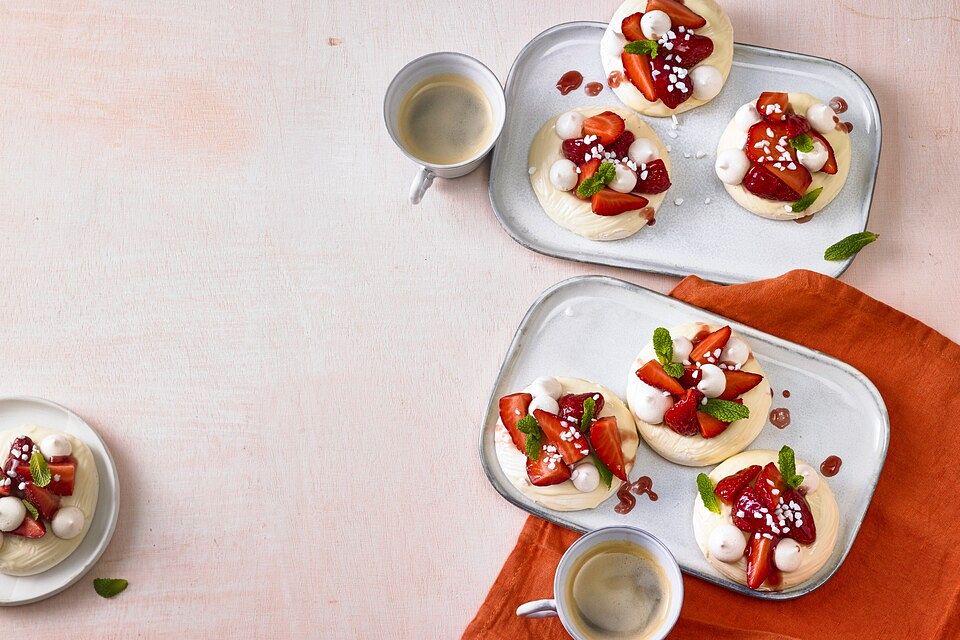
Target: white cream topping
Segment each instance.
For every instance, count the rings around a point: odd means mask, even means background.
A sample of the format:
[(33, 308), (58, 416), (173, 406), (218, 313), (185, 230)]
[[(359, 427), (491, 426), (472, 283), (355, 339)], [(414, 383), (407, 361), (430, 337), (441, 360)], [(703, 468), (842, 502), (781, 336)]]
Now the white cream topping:
[(568, 111), (558, 116), (555, 128), (555, 132), (560, 139), (564, 140), (581, 137), (583, 124), (585, 117), (577, 111)]
[(58, 538), (66, 540), (72, 539), (79, 535), (83, 529), (85, 522), (84, 514), (76, 507), (69, 506), (60, 508), (55, 514), (51, 522), (51, 527), (53, 532)]
[(679, 335), (672, 337), (672, 342), (673, 354), (672, 361), (681, 364), (689, 364), (689, 356), (693, 349), (693, 342), (686, 336)]
[(660, 152), (658, 144), (649, 138), (637, 137), (628, 149), (628, 158), (638, 165), (648, 163), (659, 157)]
[(761, 120), (761, 116), (756, 108), (755, 102), (751, 102), (741, 106), (736, 112), (733, 119), (734, 124), (738, 130), (746, 134), (750, 128)]
[(820, 171), (829, 158), (829, 154), (825, 146), (819, 140), (813, 139), (813, 150), (809, 152), (797, 150), (797, 157), (800, 163), (812, 173)]
[(774, 552), (774, 564), (776, 568), (783, 572), (788, 573), (795, 571), (799, 568), (802, 560), (801, 553), (801, 547), (795, 540), (788, 538), (784, 538), (779, 541), (776, 546)]
[(697, 388), (708, 398), (716, 398), (723, 394), (726, 384), (726, 378), (722, 369), (713, 364), (704, 364), (699, 369), (700, 373), (698, 377)]
[(672, 22), (668, 14), (660, 10), (653, 10), (644, 13), (641, 18), (640, 23), (641, 31), (646, 39), (657, 40), (671, 29)]
[(539, 409), (549, 413), (558, 414), (559, 412), (559, 405), (557, 400), (548, 395), (539, 395), (534, 397), (528, 408), (528, 414), (533, 415), (535, 410)]
[(698, 65), (691, 70), (689, 75), (693, 85), (693, 98), (706, 102), (717, 96), (722, 89), (725, 81), (724, 77), (720, 70), (711, 65)]
[(741, 366), (747, 362), (751, 355), (751, 351), (749, 346), (744, 340), (732, 334), (727, 343), (723, 348), (719, 358), (719, 362)]
[(590, 493), (598, 488), (600, 481), (599, 473), (592, 461), (587, 460), (577, 464), (573, 469), (571, 473), (571, 481), (578, 491), (585, 493)]
[[(638, 379), (636, 383), (628, 385), (627, 396), (628, 405), (636, 417), (644, 421), (655, 424), (663, 423), (664, 413), (674, 405), (671, 395), (660, 390)], [(631, 376), (636, 377), (635, 372)]]
[(576, 164), (566, 158), (562, 158), (555, 161), (551, 166), (549, 172), (550, 182), (558, 189), (562, 191), (570, 191), (577, 185), (579, 178)]
[(813, 467), (807, 464), (798, 464), (795, 472), (803, 477), (803, 481), (798, 489), (805, 495), (811, 494), (817, 491), (821, 484), (821, 476)]
[(746, 547), (746, 538), (743, 532), (732, 524), (721, 524), (714, 528), (709, 537), (708, 546), (711, 554), (722, 562), (734, 562), (742, 558)]
[(70, 456), (72, 452), (72, 446), (69, 440), (63, 434), (52, 434), (42, 440), (39, 445), (40, 450), (44, 457), (48, 460), (54, 457), (63, 457)]
[(715, 164), (715, 170), (718, 177), (724, 184), (733, 185), (737, 185), (741, 184), (750, 167), (750, 161), (742, 149), (738, 148), (732, 148), (718, 152)]
[(817, 102), (808, 107), (805, 114), (812, 127), (822, 134), (826, 134), (836, 129), (836, 114), (830, 106)]
[(622, 164), (617, 164), (615, 168), (615, 177), (608, 185), (612, 190), (622, 193), (630, 193), (635, 187), (637, 183), (637, 177), (636, 173), (626, 166)]
[(18, 528), (22, 523), (26, 515), (26, 509), (21, 499), (13, 496), (7, 496), (0, 499), (0, 532), (9, 532)]
[(526, 392), (531, 394), (535, 398), (539, 396), (547, 396), (555, 400), (559, 399), (562, 393), (562, 384), (555, 378), (546, 376), (537, 378), (527, 387)]

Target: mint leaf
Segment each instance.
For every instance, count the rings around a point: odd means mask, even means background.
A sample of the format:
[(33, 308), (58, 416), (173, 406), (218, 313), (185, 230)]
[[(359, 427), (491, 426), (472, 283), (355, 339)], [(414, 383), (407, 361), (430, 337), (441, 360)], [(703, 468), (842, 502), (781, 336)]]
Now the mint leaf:
[(38, 520), (40, 516), (38, 511), (34, 505), (28, 501), (22, 498), (22, 502), (26, 509), (30, 514), (33, 519)]
[(794, 202), (790, 205), (793, 212), (803, 212), (813, 204), (823, 191), (823, 187), (818, 187), (803, 195), (800, 199)]
[(653, 344), (655, 353), (659, 361), (664, 365), (669, 364), (672, 360), (673, 353), (672, 338), (668, 330), (662, 327), (657, 327), (653, 334)]
[(795, 452), (788, 446), (784, 445), (779, 452), (778, 457), (778, 467), (785, 483), (792, 488), (798, 488), (803, 481), (803, 476), (796, 473)]
[(683, 365), (679, 363), (671, 363), (664, 365), (664, 369), (667, 374), (674, 378), (681, 378), (684, 374), (685, 371)]
[(41, 453), (37, 452), (33, 452), (29, 461), (29, 468), (33, 483), (40, 487), (45, 487), (50, 483), (52, 476), (46, 461)]
[(103, 598), (112, 598), (126, 589), (128, 585), (128, 581), (124, 579), (108, 578), (98, 578), (93, 581), (95, 592)]
[(824, 260), (836, 261), (843, 260), (856, 254), (864, 247), (877, 239), (880, 235), (867, 231), (850, 235), (826, 249), (824, 256)]
[(594, 174), (582, 182), (577, 188), (577, 194), (582, 198), (588, 198), (602, 190), (604, 186), (611, 182), (615, 176), (615, 166), (609, 162), (602, 162)]
[(749, 408), (742, 404), (731, 401), (712, 398), (698, 408), (700, 410), (724, 422), (730, 423), (742, 419), (748, 418), (750, 414)]
[(583, 434), (588, 434), (594, 417), (596, 402), (592, 397), (587, 397), (583, 403), (583, 414), (580, 423), (580, 432)]
[(807, 153), (812, 152), (814, 148), (812, 137), (806, 133), (802, 133), (788, 140), (791, 146), (801, 152)]
[(706, 473), (699, 473), (696, 480), (699, 494), (705, 507), (710, 511), (717, 514), (721, 513), (719, 502), (715, 494), (713, 482)]
[(526, 435), (525, 444), (526, 454), (528, 458), (535, 461), (539, 460), (543, 437), (543, 433), (535, 417), (531, 415), (527, 415), (517, 423), (517, 429)]
[(659, 46), (657, 42), (653, 40), (640, 40), (627, 43), (624, 47), (624, 52), (639, 55), (645, 55), (655, 59), (658, 53)]
[(601, 478), (607, 488), (610, 488), (612, 481), (613, 475), (609, 468), (603, 463), (595, 453), (591, 452), (589, 455)]

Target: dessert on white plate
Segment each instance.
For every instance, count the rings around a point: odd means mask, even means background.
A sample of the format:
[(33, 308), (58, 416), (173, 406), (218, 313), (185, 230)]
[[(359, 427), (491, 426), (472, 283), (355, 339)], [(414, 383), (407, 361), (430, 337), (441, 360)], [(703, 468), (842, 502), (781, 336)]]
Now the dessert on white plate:
[(68, 557), (81, 543), (88, 530), (97, 505), (99, 482), (97, 468), (90, 449), (83, 442), (71, 435), (51, 431), (39, 426), (29, 425), (0, 434), (0, 451), (6, 452), (0, 485), (0, 573), (15, 576), (29, 576), (48, 570)]
[(742, 105), (724, 131), (718, 144), (715, 168), (717, 175), (736, 202), (752, 213), (766, 218), (784, 220), (803, 218), (822, 210), (838, 195), (848, 175), (851, 158), (850, 125), (840, 121), (834, 106), (842, 113), (847, 104), (837, 97), (828, 104), (807, 93), (763, 92), (757, 101)]
[(810, 465), (796, 460), (792, 448), (785, 446), (778, 452), (767, 450), (751, 450), (735, 455), (716, 467), (710, 474), (700, 474), (697, 480), (699, 495), (695, 500), (693, 519), (694, 532), (699, 547), (710, 564), (726, 577), (752, 589), (766, 591), (788, 589), (803, 583), (815, 576), (831, 557), (838, 537), (839, 508), (827, 481)]
[(634, 462), (639, 441), (634, 420), (624, 403), (609, 389), (582, 379), (561, 377), (540, 377), (523, 391), (499, 399), (499, 419), (496, 426), (495, 449), (499, 464), (510, 482), (526, 496), (548, 508), (559, 511), (569, 511), (594, 508), (615, 493), (628, 476)]
[(636, 419), (640, 435), (653, 450), (670, 461), (687, 466), (703, 466), (716, 463), (747, 448), (759, 434), (766, 422), (771, 403), (770, 386), (748, 343), (728, 326), (715, 326), (702, 323), (690, 323), (669, 329), (657, 327), (651, 341), (644, 346), (634, 360), (628, 379), (626, 397), (630, 409)]
[(639, 113), (651, 116), (668, 116), (684, 112), (707, 103), (719, 94), (730, 72), (733, 54), (733, 30), (730, 19), (714, 0), (626, 0), (615, 12), (601, 40), (601, 56), (608, 83), (619, 99)]
[(560, 226), (592, 240), (618, 240), (634, 234), (652, 221), (670, 186), (670, 162), (666, 148), (653, 130), (635, 114), (621, 107), (572, 109), (546, 122), (533, 139), (528, 158), (531, 185), (545, 213)]

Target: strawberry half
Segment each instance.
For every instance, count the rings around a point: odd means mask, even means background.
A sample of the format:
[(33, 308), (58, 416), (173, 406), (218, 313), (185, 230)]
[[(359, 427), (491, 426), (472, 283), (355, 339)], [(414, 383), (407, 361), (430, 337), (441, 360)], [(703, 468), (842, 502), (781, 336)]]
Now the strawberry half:
[(642, 196), (630, 193), (621, 193), (605, 188), (591, 197), (591, 206), (593, 213), (603, 216), (611, 216), (618, 215), (625, 212), (642, 209), (650, 202)]
[(622, 160), (628, 157), (629, 148), (635, 140), (635, 136), (630, 130), (626, 130), (612, 143), (605, 147), (605, 151), (615, 154), (615, 157)]
[(812, 544), (816, 538), (816, 526), (808, 503), (803, 495), (795, 489), (787, 489), (783, 496), (783, 501), (780, 508), (782, 513), (792, 512), (792, 519), (786, 518), (786, 525), (790, 530), (782, 535), (792, 538), (801, 544)]
[(811, 126), (808, 120), (803, 116), (793, 113), (787, 113), (784, 120), (789, 137), (792, 138), (802, 134), (807, 133), (811, 130)]
[(501, 421), (504, 425), (518, 450), (525, 454), (525, 448), (526, 436), (517, 427), (517, 423), (524, 417), (528, 415), (529, 406), (532, 401), (532, 395), (528, 393), (518, 393), (502, 397), (499, 401), (499, 413)]
[(677, 379), (670, 376), (658, 360), (650, 360), (639, 369), (636, 372), (637, 377), (646, 384), (671, 394), (679, 396), (685, 393), (684, 388)]
[(526, 462), (526, 469), (529, 480), (534, 486), (548, 486), (561, 483), (571, 478), (571, 472), (568, 466), (564, 464), (559, 452), (549, 450), (556, 448), (550, 444), (544, 444), (541, 448), (539, 459), (535, 461), (528, 458)]
[(572, 193), (578, 198), (585, 200), (588, 198), (582, 198), (578, 193), (579, 186), (586, 180), (594, 175), (601, 164), (601, 160), (597, 158), (593, 158), (580, 166), (580, 173), (577, 185)]
[(698, 411), (697, 416), (700, 434), (703, 438), (708, 439), (715, 437), (721, 434), (728, 428), (730, 423), (722, 421), (702, 411)]
[(826, 162), (820, 170), (825, 173), (832, 175), (837, 173), (838, 167), (834, 151), (832, 147), (825, 137), (818, 132), (811, 130), (807, 133), (814, 139), (822, 143), (825, 147), (828, 153), (828, 158)]
[(770, 121), (777, 122), (785, 120), (786, 116), (790, 111), (789, 100), (788, 94), (783, 92), (762, 92), (756, 103), (756, 109), (763, 119)]
[(599, 393), (585, 393), (583, 394), (569, 394), (562, 396), (558, 399), (558, 404), (560, 408), (559, 416), (561, 420), (566, 421), (572, 420), (579, 424), (583, 416), (584, 408), (584, 401), (588, 398), (593, 398), (595, 404), (594, 413), (594, 417), (598, 417), (604, 406), (604, 397)]
[(732, 331), (730, 326), (725, 326), (710, 333), (694, 346), (689, 357), (691, 362), (699, 362), (703, 364), (716, 362), (720, 353), (730, 338)]
[(657, 97), (671, 109), (675, 109), (692, 95), (692, 81), (689, 77), (685, 68), (671, 64), (662, 57), (657, 57), (652, 62), (653, 69), (651, 73)]
[(571, 418), (566, 422), (562, 422), (558, 416), (536, 408), (533, 415), (550, 442), (556, 447), (565, 463), (571, 465), (587, 456), (589, 452), (589, 445), (586, 439), (579, 430), (579, 422)]
[[(747, 140), (744, 147), (744, 152), (751, 161), (758, 162), (796, 161), (796, 152), (790, 144), (786, 123), (780, 122), (769, 122), (763, 120), (754, 124), (748, 129)], [(790, 158), (785, 158), (786, 154)]]
[(45, 526), (42, 521), (35, 520), (28, 512), (23, 521), (17, 529), (9, 532), (9, 534), (34, 539), (42, 538), (46, 532)]
[(646, 39), (642, 31), (641, 26), (642, 13), (638, 12), (625, 17), (621, 24), (621, 31), (624, 37), (629, 41), (637, 41)]
[(32, 482), (26, 482), (25, 487), (22, 492), (25, 499), (36, 507), (41, 516), (49, 521), (60, 507), (60, 498), (46, 489), (37, 485)]
[(763, 168), (764, 164), (753, 164), (743, 179), (742, 186), (749, 192), (758, 197), (769, 200), (785, 202), (794, 202), (802, 196), (788, 186), (782, 179)]
[(638, 181), (632, 193), (651, 194), (655, 194), (663, 192), (670, 188), (671, 184), (670, 178), (663, 159), (656, 159), (638, 167)]
[(724, 392), (718, 398), (725, 400), (734, 400), (755, 387), (763, 380), (763, 376), (757, 374), (744, 371), (726, 369), (724, 375), (726, 380)]
[(699, 434), (700, 426), (697, 414), (703, 395), (697, 388), (686, 389), (685, 395), (664, 413), (664, 423), (672, 430), (682, 436), (693, 436)]
[(588, 162), (587, 156), (589, 156), (592, 148), (596, 144), (588, 144), (584, 142), (582, 138), (572, 138), (563, 141), (561, 146), (564, 157), (573, 162), (578, 166), (581, 166)]
[(788, 488), (782, 477), (776, 464), (771, 462), (764, 466), (757, 478), (754, 486), (757, 495), (771, 513), (779, 506), (784, 494)]
[(589, 135), (594, 135), (598, 136), (599, 142), (605, 146), (614, 142), (625, 131), (625, 122), (622, 117), (610, 111), (606, 111), (588, 118), (584, 120), (582, 129), (584, 136)]
[(706, 19), (688, 8), (682, 3), (675, 0), (648, 0), (645, 11), (659, 10), (664, 11), (671, 19), (672, 26), (674, 31), (679, 25), (689, 29), (697, 29), (706, 25)]
[(621, 61), (623, 65), (626, 76), (637, 90), (650, 102), (655, 102), (659, 100), (652, 73), (651, 61), (649, 56), (641, 54), (633, 54), (625, 52), (621, 54)]
[(810, 185), (812, 181), (812, 176), (808, 170), (803, 165), (796, 162), (776, 162), (774, 163), (763, 163), (761, 166), (769, 173), (778, 178), (794, 192), (798, 194), (796, 199), (802, 196)]
[(747, 550), (747, 587), (757, 590), (774, 572), (773, 552), (777, 539), (754, 534), (750, 539)]
[(734, 525), (742, 531), (750, 533), (764, 533), (773, 534), (772, 524), (775, 524), (773, 513), (760, 496), (755, 486), (747, 486), (741, 490), (731, 511), (731, 517)]
[(714, 42), (708, 37), (691, 33), (687, 33), (670, 41), (673, 45), (673, 49), (669, 53), (675, 63), (685, 68), (691, 68), (709, 57), (714, 52)]
[(610, 416), (596, 420), (590, 429), (589, 438), (593, 449), (599, 459), (609, 468), (613, 475), (626, 482), (627, 478), (616, 417)]
[(759, 465), (751, 465), (740, 471), (724, 478), (718, 482), (715, 488), (715, 493), (720, 500), (727, 504), (732, 505), (737, 499), (742, 491), (755, 479), (762, 469)]

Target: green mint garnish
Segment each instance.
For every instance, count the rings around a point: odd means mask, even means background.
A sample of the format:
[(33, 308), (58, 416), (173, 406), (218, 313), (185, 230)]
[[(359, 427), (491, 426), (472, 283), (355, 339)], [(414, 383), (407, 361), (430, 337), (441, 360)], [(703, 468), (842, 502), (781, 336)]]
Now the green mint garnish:
[(801, 152), (808, 153), (813, 151), (813, 140), (811, 136), (806, 133), (802, 133), (788, 140), (791, 146)]
[(128, 585), (128, 581), (124, 579), (108, 578), (98, 578), (93, 581), (95, 592), (103, 598), (112, 598), (126, 589)]
[(867, 231), (850, 235), (826, 249), (824, 256), (824, 260), (835, 261), (843, 260), (856, 254), (867, 245), (877, 240), (880, 235)]
[(823, 187), (818, 187), (803, 195), (800, 199), (794, 202), (790, 205), (793, 212), (803, 212), (813, 204), (823, 191)]
[(32, 518), (36, 520), (39, 519), (39, 513), (35, 506), (27, 500), (23, 499), (22, 502), (27, 510), (30, 514)]
[(785, 445), (780, 450), (778, 456), (778, 467), (785, 483), (792, 488), (798, 488), (803, 481), (803, 476), (796, 473), (796, 469), (795, 456), (794, 452), (790, 447)]
[(749, 417), (750, 413), (749, 408), (742, 404), (731, 401), (712, 398), (698, 408), (704, 412), (719, 420), (729, 423)]
[(583, 434), (588, 434), (593, 420), (596, 406), (596, 401), (591, 397), (587, 397), (583, 403), (583, 414), (580, 423), (580, 432)]
[(653, 40), (640, 40), (627, 43), (624, 47), (624, 52), (632, 54), (645, 55), (649, 56), (651, 58), (656, 58), (659, 46), (657, 42)]
[(707, 474), (701, 472), (697, 477), (697, 485), (699, 494), (704, 505), (709, 511), (718, 514), (721, 512), (719, 502), (715, 494), (713, 483)]
[(681, 378), (684, 374), (684, 369), (683, 365), (679, 363), (674, 363), (672, 362), (664, 365), (664, 369), (667, 374), (674, 378)]
[(42, 454), (34, 451), (29, 460), (29, 468), (33, 483), (40, 487), (44, 487), (48, 485), (52, 478), (48, 465)]
[(675, 378), (683, 377), (684, 371), (682, 364), (672, 362), (673, 354), (672, 338), (668, 330), (662, 327), (655, 328), (653, 336), (653, 342), (654, 350), (658, 360), (663, 366), (667, 374)]
[(526, 455), (530, 459), (535, 461), (539, 460), (543, 437), (543, 433), (535, 417), (531, 415), (527, 415), (517, 422), (517, 429), (527, 436), (525, 442)]
[(577, 194), (582, 198), (588, 198), (602, 190), (604, 186), (611, 182), (615, 176), (615, 165), (609, 162), (602, 162), (594, 174), (582, 182), (577, 188)]
[(589, 455), (601, 478), (607, 488), (610, 488), (612, 481), (613, 475), (609, 468), (603, 463), (595, 453), (591, 452)]

